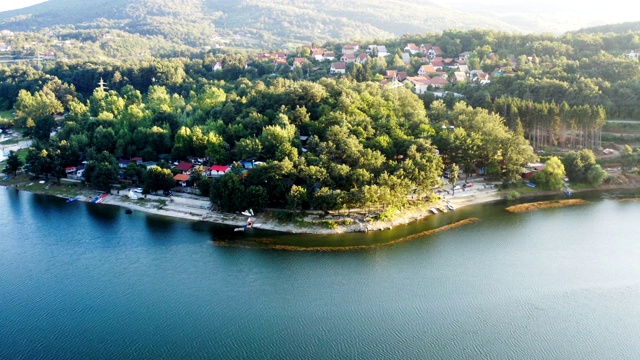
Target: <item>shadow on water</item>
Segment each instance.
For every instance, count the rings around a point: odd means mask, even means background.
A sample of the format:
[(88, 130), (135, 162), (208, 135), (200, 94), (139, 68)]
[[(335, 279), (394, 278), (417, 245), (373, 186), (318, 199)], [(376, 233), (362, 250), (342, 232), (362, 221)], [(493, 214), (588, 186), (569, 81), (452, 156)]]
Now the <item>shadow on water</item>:
[[(9, 199), (8, 206), (16, 217), (22, 215), (24, 210), (22, 204), (20, 200), (21, 192), (15, 189), (11, 188), (5, 187)], [(24, 192), (21, 193), (24, 195)]]
[(143, 214), (144, 218), (144, 222), (148, 231), (153, 235), (152, 238), (156, 241), (162, 241), (164, 242), (170, 240), (175, 232), (178, 231), (178, 227), (180, 223), (180, 219), (174, 219), (152, 214)]
[(104, 204), (99, 204), (87, 203), (86, 206), (87, 213), (90, 215), (93, 220), (103, 225), (112, 225), (116, 223), (119, 217), (121, 212), (124, 211), (120, 208), (115, 206), (111, 206)]

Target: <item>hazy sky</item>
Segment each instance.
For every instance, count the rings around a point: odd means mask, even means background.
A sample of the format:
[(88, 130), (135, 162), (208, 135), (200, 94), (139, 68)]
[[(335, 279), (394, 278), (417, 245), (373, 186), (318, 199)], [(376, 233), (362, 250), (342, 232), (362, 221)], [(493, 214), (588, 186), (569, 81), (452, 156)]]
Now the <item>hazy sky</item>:
[(2, 11), (6, 11), (25, 7), (29, 6), (46, 1), (47, 0), (0, 0), (0, 12)]

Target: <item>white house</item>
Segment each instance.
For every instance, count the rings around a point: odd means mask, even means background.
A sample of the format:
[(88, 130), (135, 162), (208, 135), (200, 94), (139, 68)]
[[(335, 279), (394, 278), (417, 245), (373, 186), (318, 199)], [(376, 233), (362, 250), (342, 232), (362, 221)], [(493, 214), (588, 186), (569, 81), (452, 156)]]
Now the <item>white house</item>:
[(343, 62), (334, 62), (331, 64), (330, 73), (334, 74), (338, 73), (345, 74), (346, 72), (346, 64)]
[(385, 57), (389, 55), (388, 50), (387, 52), (386, 46), (382, 45), (383, 46), (377, 46), (377, 56), (380, 57)]

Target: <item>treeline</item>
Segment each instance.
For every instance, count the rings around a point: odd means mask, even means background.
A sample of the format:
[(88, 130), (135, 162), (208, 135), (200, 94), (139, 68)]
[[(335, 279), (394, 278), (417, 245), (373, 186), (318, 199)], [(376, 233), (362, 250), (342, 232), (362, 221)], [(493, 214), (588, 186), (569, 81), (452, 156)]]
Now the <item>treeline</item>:
[[(448, 121), (456, 126), (454, 131), (432, 127), (422, 100), (406, 88), (386, 88), (372, 82), (358, 82), (346, 79), (322, 79), (316, 82), (289, 80), (277, 77), (265, 82), (241, 79), (231, 84), (214, 80), (196, 86), (184, 96), (170, 91), (163, 85), (151, 85), (145, 93), (127, 84), (118, 91), (98, 88), (84, 101), (80, 101), (71, 86), (53, 80), (36, 92), (20, 91), (14, 106), (17, 124), (25, 128), (25, 133), (38, 141), (27, 157), (29, 171), (37, 176), (62, 176), (62, 169), (87, 161), (86, 180), (100, 187), (107, 187), (121, 179), (135, 182), (150, 179), (144, 184), (147, 189), (161, 188), (153, 178), (137, 171), (135, 166), (119, 172), (116, 159), (129, 159), (136, 156), (168, 166), (163, 160), (174, 161), (200, 159), (206, 164), (193, 174), (198, 187), (224, 210), (236, 210), (249, 204), (257, 209), (272, 206), (295, 209), (312, 208), (325, 210), (379, 205), (387, 209), (399, 209), (411, 199), (427, 198), (440, 183), (444, 166), (459, 162), (469, 174), (479, 169), (508, 181), (516, 181), (526, 163), (536, 158), (526, 140), (518, 133), (509, 130), (499, 115), (459, 102), (449, 109), (442, 100), (432, 103), (430, 109), (436, 117), (445, 110)], [(233, 164), (233, 173), (212, 181), (206, 177), (206, 166), (214, 164)], [(48, 132), (57, 125), (51, 115), (68, 110), (60, 131), (51, 139)], [(240, 177), (242, 160), (265, 162)]]

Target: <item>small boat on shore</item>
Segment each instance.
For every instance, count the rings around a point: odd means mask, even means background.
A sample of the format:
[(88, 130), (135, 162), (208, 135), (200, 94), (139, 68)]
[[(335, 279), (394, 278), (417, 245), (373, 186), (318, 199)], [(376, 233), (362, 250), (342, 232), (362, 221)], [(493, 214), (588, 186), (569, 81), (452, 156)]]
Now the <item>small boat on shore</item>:
[(452, 211), (456, 210), (455, 209), (454, 205), (453, 205), (449, 203), (448, 205), (447, 203), (447, 208)]
[(77, 196), (73, 198), (71, 198), (66, 200), (67, 203), (74, 202), (78, 201), (80, 198), (81, 197)]
[(90, 200), (91, 203), (95, 203), (100, 199), (100, 195), (98, 195), (96, 196)]
[(572, 191), (569, 189), (565, 189), (564, 192), (565, 195), (568, 196), (572, 196)]
[(100, 195), (98, 201), (97, 199), (96, 203), (100, 203), (104, 202), (106, 198), (108, 195), (108, 193), (104, 193)]
[(530, 187), (535, 188), (536, 186), (535, 184), (530, 182), (526, 182), (526, 185)]
[(437, 208), (431, 208), (430, 210), (433, 214), (437, 214), (439, 212)]

